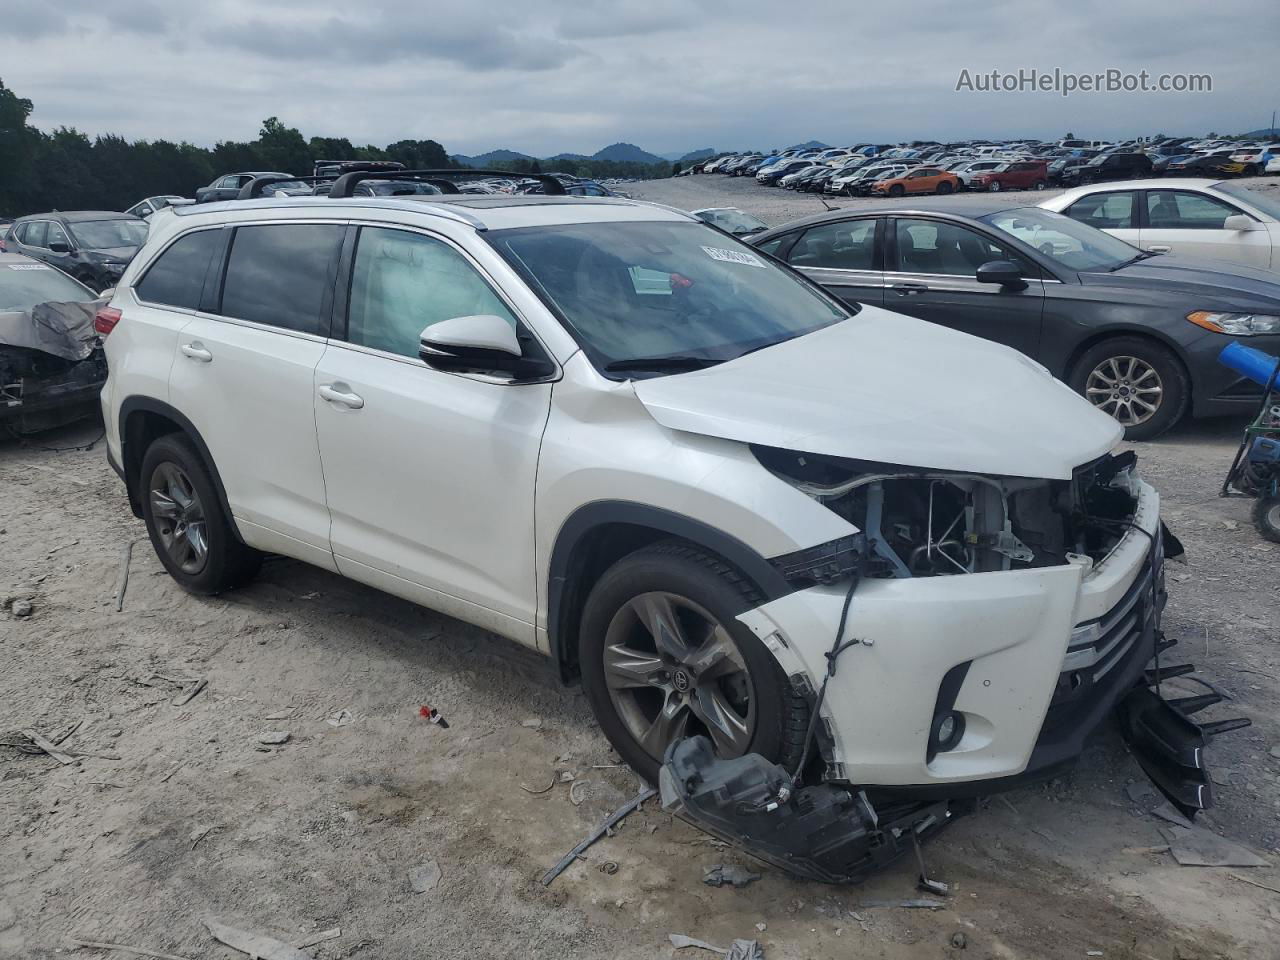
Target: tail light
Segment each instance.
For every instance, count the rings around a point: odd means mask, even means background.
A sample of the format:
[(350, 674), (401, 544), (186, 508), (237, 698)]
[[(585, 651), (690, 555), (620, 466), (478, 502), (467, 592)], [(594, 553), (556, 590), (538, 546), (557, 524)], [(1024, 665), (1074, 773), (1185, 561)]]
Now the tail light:
[(103, 306), (95, 313), (94, 326), (96, 332), (103, 336), (109, 335), (122, 318), (122, 312), (118, 309), (108, 306)]

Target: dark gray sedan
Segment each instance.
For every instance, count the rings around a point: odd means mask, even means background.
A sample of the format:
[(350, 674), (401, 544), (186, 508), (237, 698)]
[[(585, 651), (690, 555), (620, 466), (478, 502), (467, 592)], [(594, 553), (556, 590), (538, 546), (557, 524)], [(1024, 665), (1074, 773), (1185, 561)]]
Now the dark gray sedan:
[[(1033, 358), (1124, 425), (1129, 439), (1148, 439), (1163, 433), (1187, 414), (1205, 416), (1248, 411), (1260, 401), (1260, 388), (1215, 361), (1220, 350), (1235, 337), (1268, 353), (1280, 354), (1280, 274), (1221, 262), (1147, 253), (1076, 220), (1035, 207), (1014, 207), (989, 198), (956, 198), (943, 202), (830, 213), (784, 225), (749, 238), (750, 243), (797, 268), (842, 300), (876, 305), (1009, 345)], [(851, 360), (850, 376), (857, 376), (857, 358)]]

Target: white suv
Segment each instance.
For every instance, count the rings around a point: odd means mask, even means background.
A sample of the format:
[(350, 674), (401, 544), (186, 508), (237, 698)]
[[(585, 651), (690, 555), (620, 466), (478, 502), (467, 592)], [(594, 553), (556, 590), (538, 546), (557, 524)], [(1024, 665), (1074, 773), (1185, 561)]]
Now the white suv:
[[(603, 730), (625, 760), (652, 782), (663, 765), (697, 775), (663, 778), (670, 805), (715, 828), (715, 802), (695, 790), (726, 758), (737, 765), (729, 798), (785, 777), (771, 810), (818, 802), (853, 837), (839, 864), (814, 860), (815, 838), (777, 840), (788, 866), (832, 879), (856, 874), (854, 848), (896, 852), (899, 822), (922, 832), (945, 821), (949, 799), (999, 788), (1068, 763), (1109, 709), (1137, 687), (1157, 643), (1164, 594), (1157, 494), (1134, 474), (1131, 455), (1112, 456), (1121, 428), (1017, 351), (878, 308), (844, 306), (801, 275), (689, 215), (635, 201), (539, 195), (345, 197), (335, 195), (188, 206), (154, 216), (149, 237), (99, 318), (111, 374), (102, 395), (111, 458), (164, 566), (185, 589), (211, 595), (248, 581), (265, 551), (297, 558), (489, 629), (549, 655), (568, 682), (579, 678)], [(749, 805), (735, 800), (718, 829), (750, 844), (773, 827), (735, 823)]]

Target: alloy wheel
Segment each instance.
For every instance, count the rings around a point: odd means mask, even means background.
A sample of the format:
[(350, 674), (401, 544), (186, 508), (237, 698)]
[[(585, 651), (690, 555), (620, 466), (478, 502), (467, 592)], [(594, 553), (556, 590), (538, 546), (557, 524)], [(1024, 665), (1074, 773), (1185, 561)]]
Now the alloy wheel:
[(1089, 374), (1085, 388), (1086, 398), (1097, 407), (1107, 413), (1124, 426), (1129, 427), (1144, 423), (1157, 413), (1163, 400), (1164, 386), (1159, 374), (1153, 366), (1142, 359), (1130, 356), (1119, 356), (1104, 359)]
[(663, 590), (637, 595), (615, 613), (607, 629), (603, 654), (606, 686), (614, 708), (634, 740), (650, 756), (661, 761), (669, 743), (688, 735), (707, 734), (720, 757), (742, 756), (753, 741), (757, 721), (754, 691), (745, 660), (727, 629), (702, 607), (684, 597)]
[(157, 533), (163, 547), (173, 563), (187, 575), (197, 575), (205, 566), (208, 559), (208, 528), (204, 507), (187, 474), (176, 463), (164, 462), (157, 466), (152, 475), (149, 493), (151, 511)]

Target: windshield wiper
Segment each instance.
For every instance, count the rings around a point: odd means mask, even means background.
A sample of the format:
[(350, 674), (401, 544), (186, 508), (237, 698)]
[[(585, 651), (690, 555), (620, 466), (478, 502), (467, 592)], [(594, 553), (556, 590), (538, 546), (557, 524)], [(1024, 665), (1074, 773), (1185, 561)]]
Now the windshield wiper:
[(1142, 251), (1135, 256), (1114, 266), (1107, 271), (1113, 273), (1128, 266), (1149, 258), (1155, 257), (1160, 254), (1147, 251)]
[(668, 355), (662, 356), (629, 358), (610, 362), (603, 367), (606, 372), (613, 372), (635, 370), (672, 371), (685, 371), (701, 369), (724, 362), (720, 359), (691, 355)]

